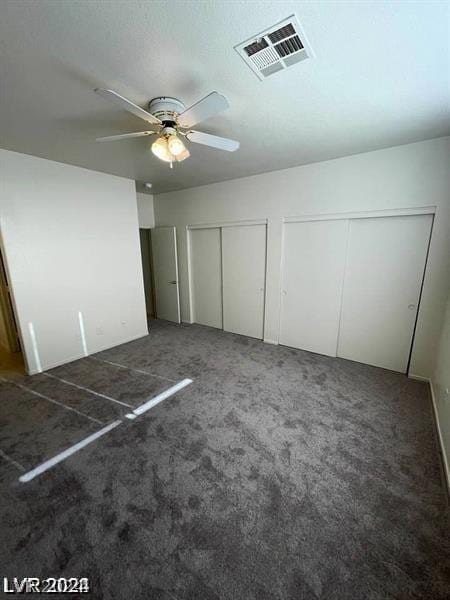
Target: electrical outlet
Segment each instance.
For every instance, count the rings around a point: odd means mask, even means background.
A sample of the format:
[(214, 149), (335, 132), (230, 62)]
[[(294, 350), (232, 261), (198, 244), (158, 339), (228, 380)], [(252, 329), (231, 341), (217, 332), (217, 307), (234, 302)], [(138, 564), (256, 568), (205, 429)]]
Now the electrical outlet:
[(97, 327), (96, 330), (96, 334), (99, 335), (103, 335), (103, 329), (101, 327)]
[(126, 321), (121, 321), (121, 324), (124, 328), (126, 325)]

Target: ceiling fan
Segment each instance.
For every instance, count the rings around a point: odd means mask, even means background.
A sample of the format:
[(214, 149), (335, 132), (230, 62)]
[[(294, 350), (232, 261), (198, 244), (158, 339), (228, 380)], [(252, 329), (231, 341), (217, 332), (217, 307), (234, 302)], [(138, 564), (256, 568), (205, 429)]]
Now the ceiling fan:
[(147, 110), (145, 110), (119, 94), (113, 90), (97, 88), (95, 92), (148, 123), (148, 129), (140, 132), (127, 133), (98, 138), (95, 140), (101, 142), (112, 141), (156, 135), (157, 139), (153, 143), (151, 148), (154, 155), (163, 161), (170, 163), (171, 169), (174, 162), (180, 162), (189, 157), (190, 153), (182, 139), (230, 152), (237, 150), (241, 144), (237, 141), (198, 131), (192, 129), (193, 126), (221, 112), (229, 107), (227, 99), (222, 95), (214, 91), (188, 108), (179, 100), (171, 97), (157, 97), (150, 101)]

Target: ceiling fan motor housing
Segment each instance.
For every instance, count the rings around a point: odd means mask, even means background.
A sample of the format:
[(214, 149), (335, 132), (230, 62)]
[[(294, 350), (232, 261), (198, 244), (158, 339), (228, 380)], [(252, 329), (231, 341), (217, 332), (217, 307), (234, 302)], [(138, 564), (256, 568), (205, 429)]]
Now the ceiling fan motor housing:
[(180, 114), (185, 111), (185, 106), (182, 102), (175, 98), (169, 97), (159, 97), (152, 99), (149, 103), (149, 112), (159, 119), (164, 123), (175, 123), (176, 119), (176, 115)]
[(176, 128), (171, 126), (170, 124), (168, 125), (166, 124), (170, 122), (165, 120), (163, 129), (160, 131), (160, 135), (163, 136), (168, 137), (172, 135), (176, 135), (177, 134), (177, 130)]

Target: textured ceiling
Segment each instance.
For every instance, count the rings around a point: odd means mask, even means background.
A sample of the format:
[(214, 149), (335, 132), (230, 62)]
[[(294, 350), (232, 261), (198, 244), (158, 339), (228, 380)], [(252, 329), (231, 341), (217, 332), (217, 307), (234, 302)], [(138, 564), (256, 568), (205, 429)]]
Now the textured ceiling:
[[(0, 147), (153, 183), (155, 193), (205, 184), (449, 134), (449, 6), (448, 2), (368, 1), (307, 2), (263, 1), (156, 1), (0, 0)], [(241, 140), (241, 149), (233, 154), (191, 144), (192, 157), (172, 170), (150, 154), (148, 138), (97, 145), (94, 137), (144, 129), (146, 123), (118, 109), (93, 93), (95, 87), (110, 87), (144, 107), (150, 98), (160, 95), (176, 96), (189, 105), (215, 89), (228, 97), (231, 109), (196, 128)], [(234, 45), (294, 13), (298, 16), (316, 56), (260, 82), (233, 49)]]

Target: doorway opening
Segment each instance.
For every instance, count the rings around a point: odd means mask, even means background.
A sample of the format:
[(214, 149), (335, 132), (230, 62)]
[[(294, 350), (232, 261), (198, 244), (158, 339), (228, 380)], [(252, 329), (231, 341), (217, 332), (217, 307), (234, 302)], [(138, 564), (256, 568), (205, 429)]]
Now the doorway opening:
[(14, 303), (6, 266), (5, 258), (0, 244), (0, 370), (24, 372), (25, 368), (17, 322), (14, 310)]
[(149, 229), (139, 228), (142, 264), (144, 284), (145, 300), (146, 305), (147, 321), (156, 318), (155, 291), (152, 261), (151, 236), (151, 230)]

